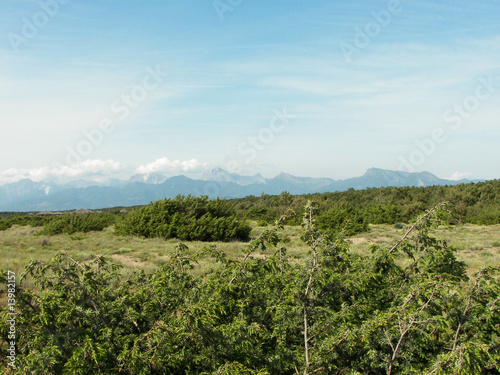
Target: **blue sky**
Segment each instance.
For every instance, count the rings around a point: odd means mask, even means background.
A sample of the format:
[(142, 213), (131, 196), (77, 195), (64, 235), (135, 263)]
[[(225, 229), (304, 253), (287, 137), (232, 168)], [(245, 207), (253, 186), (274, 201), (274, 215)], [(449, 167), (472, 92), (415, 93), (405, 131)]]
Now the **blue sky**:
[(198, 178), (215, 166), (242, 174), (260, 173), (269, 178), (283, 171), (298, 176), (345, 178), (361, 175), (370, 167), (409, 171), (429, 171), (443, 178), (500, 178), (500, 3), (496, 1), (357, 1), (259, 0), (155, 1), (1, 0), (0, 13), (0, 184), (24, 178), (64, 181), (75, 178), (102, 179), (156, 171), (169, 176), (183, 174)]

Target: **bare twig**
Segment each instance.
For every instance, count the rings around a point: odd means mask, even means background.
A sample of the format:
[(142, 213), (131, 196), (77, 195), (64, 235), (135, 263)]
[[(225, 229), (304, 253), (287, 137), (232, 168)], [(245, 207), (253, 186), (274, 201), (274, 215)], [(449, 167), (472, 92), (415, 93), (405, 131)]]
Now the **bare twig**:
[(307, 309), (305, 305), (304, 305), (303, 309), (304, 313), (304, 332), (305, 352), (305, 363), (306, 367), (304, 371), (304, 374), (308, 373), (306, 371), (309, 366), (309, 349), (308, 330), (308, 322)]
[(393, 350), (393, 354), (391, 359), (389, 363), (388, 374), (392, 374), (393, 365), (403, 342), (405, 338), (408, 333), (413, 327), (416, 324), (418, 316), (428, 307), (437, 291), (434, 289), (427, 301), (422, 307), (413, 317), (410, 323), (402, 333), (395, 348), (393, 346), (392, 342), (389, 340), (390, 345)]
[[(268, 232), (263, 233), (257, 240), (253, 241), (253, 243), (250, 247), (250, 249), (247, 253), (243, 259), (237, 272), (235, 273), (237, 273), (241, 271), (245, 263), (252, 253), (258, 248), (258, 244), (263, 242), (264, 237), (265, 239), (264, 234), (269, 234), (275, 232), (289, 217), (293, 216), (293, 212), (289, 215), (285, 214), (280, 217), (275, 223), (275, 224), (272, 229)], [(231, 278), (231, 279), (228, 285), (230, 285), (236, 280), (237, 276), (236, 274)]]
[(401, 243), (405, 241), (412, 232), (416, 229), (419, 224), (430, 216), (434, 214), (439, 208), (446, 204), (445, 202), (434, 207), (425, 214), (419, 217), (415, 223), (409, 228), (405, 234), (389, 251), (389, 253), (393, 253)]
[[(304, 374), (306, 374), (310, 364), (309, 361), (309, 347), (308, 326), (308, 322), (307, 301), (313, 280), (313, 276), (317, 267), (317, 261), (318, 255), (317, 248), (319, 240), (314, 238), (314, 230), (311, 240), (311, 244), (313, 251), (313, 258), (311, 270), (305, 292), (304, 293), (304, 303), (303, 307), (304, 317), (304, 337), (305, 359), (305, 365)], [(307, 220), (309, 225), (312, 226), (314, 221), (313, 220), (313, 214), (314, 216), (313, 208), (310, 203), (306, 208), (309, 210), (307, 214)]]
[(69, 259), (83, 270), (85, 270), (85, 268), (79, 263), (70, 256), (68, 254), (67, 256)]
[(454, 340), (452, 351), (455, 351), (457, 345), (460, 332), (463, 324), (463, 320), (466, 316), (470, 308), (470, 306), (472, 302), (472, 298), (474, 291), (478, 285), (479, 280), (479, 276), (477, 279), (476, 277), (475, 283), (471, 290), (466, 307), (460, 319), (459, 324), (457, 328)]
[(311, 375), (324, 370), (322, 367), (319, 368), (306, 374), (307, 375)]

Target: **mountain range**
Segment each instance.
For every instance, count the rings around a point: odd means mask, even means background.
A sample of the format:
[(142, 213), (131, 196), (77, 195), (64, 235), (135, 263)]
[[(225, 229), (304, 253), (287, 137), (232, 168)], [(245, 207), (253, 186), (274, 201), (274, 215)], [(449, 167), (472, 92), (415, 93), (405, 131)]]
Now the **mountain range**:
[(220, 168), (216, 168), (199, 179), (192, 179), (181, 175), (168, 178), (160, 174), (137, 174), (126, 180), (111, 179), (100, 183), (83, 180), (74, 181), (64, 185), (47, 182), (36, 182), (26, 179), (0, 186), (0, 211), (9, 211), (22, 212), (54, 210), (69, 210), (81, 208), (93, 209), (147, 204), (160, 199), (173, 198), (178, 195), (206, 195), (212, 198), (239, 198), (251, 195), (257, 196), (263, 194), (276, 195), (284, 191), (294, 194), (301, 194), (345, 191), (351, 188), (358, 189), (388, 187), (446, 185), (451, 185), (478, 181), (462, 180), (458, 181), (441, 179), (428, 172), (413, 173), (372, 168), (368, 169), (364, 175), (344, 180), (335, 180), (328, 178), (297, 177), (286, 173), (282, 173), (273, 178), (265, 178), (259, 174), (252, 176), (244, 176), (226, 171)]

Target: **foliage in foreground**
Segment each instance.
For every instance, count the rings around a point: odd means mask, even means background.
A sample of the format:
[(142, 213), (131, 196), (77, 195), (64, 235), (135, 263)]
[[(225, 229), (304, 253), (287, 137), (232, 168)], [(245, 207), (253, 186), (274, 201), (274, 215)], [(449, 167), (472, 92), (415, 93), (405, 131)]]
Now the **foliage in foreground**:
[[(204, 277), (193, 276), (190, 270), (197, 259), (184, 256), (186, 246), (180, 244), (168, 264), (152, 274), (138, 272), (128, 280), (121, 280), (115, 269), (101, 257), (82, 265), (61, 253), (48, 264), (33, 262), (26, 267), (25, 277), (33, 281), (38, 290), (18, 290), (17, 369), (18, 373), (45, 374), (338, 374), (496, 374), (500, 365), (500, 282), (494, 277), (495, 269), (483, 269), (468, 280), (464, 264), (456, 260), (453, 250), (444, 242), (429, 236), (428, 229), (436, 223), (436, 210), (431, 210), (410, 227), (400, 241), (386, 250), (373, 245), (371, 257), (352, 254), (342, 238), (332, 241), (317, 230), (314, 220), (315, 207), (308, 203), (304, 216), (302, 240), (310, 249), (307, 263), (300, 264), (288, 258), (285, 248), (280, 246), (283, 219), (249, 245), (248, 252), (241, 261), (232, 260), (214, 246), (207, 246), (200, 255), (211, 255), (220, 266)], [(5, 311), (0, 322), (1, 340), (8, 339)], [(267, 259), (251, 256), (258, 248), (270, 251)]]
[(206, 197), (179, 196), (175, 199), (158, 201), (127, 214), (124, 219), (116, 224), (116, 234), (142, 236), (147, 238), (158, 237), (166, 239), (173, 238), (188, 241), (217, 241), (248, 240), (252, 228), (246, 222), (238, 220), (233, 208), (225, 201), (220, 199), (210, 200)]

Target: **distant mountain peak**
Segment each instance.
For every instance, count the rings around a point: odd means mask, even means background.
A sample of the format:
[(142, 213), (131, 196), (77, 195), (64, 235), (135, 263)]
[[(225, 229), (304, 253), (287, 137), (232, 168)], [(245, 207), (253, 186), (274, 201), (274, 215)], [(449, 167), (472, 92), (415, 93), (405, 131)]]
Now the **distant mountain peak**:
[(298, 177), (285, 172), (282, 172), (278, 174), (275, 178), (283, 178), (287, 179), (292, 178), (296, 178)]
[[(178, 195), (207, 195), (213, 198), (242, 198), (250, 195), (259, 196), (263, 192), (270, 195), (278, 195), (284, 191), (294, 194), (306, 194), (343, 191), (353, 188), (358, 189), (387, 187), (445, 185), (452, 185), (472, 181), (464, 180), (457, 181), (441, 179), (428, 172), (414, 173), (373, 168), (368, 169), (363, 176), (340, 180), (325, 178), (297, 177), (287, 173), (281, 173), (276, 177), (267, 179), (258, 174), (251, 176), (243, 176), (236, 173), (231, 173), (221, 168), (215, 168), (203, 177), (203, 180), (193, 179), (181, 175), (168, 178), (158, 173), (140, 174), (133, 176), (128, 180), (105, 181), (101, 183), (83, 180), (63, 185), (59, 185), (46, 182), (36, 182), (26, 179), (13, 183), (0, 186), (0, 211), (31, 211), (50, 210), (54, 211), (69, 210), (84, 207), (91, 209), (110, 207), (139, 205), (166, 198), (174, 198)], [(213, 184), (207, 184), (207, 181), (213, 181), (217, 187), (213, 190)]]
[[(421, 187), (433, 185), (442, 185), (451, 183), (452, 181), (441, 179), (431, 173), (426, 171), (413, 173), (402, 171), (395, 171), (377, 168), (369, 168), (362, 177), (352, 178), (353, 179), (344, 180), (352, 183), (355, 188), (383, 187), (392, 186), (417, 186)], [(359, 181), (359, 186), (355, 183)]]
[(367, 169), (364, 175), (363, 176), (383, 175), (407, 175), (408, 173), (409, 172), (400, 171), (396, 171), (379, 168), (372, 167), (372, 168)]
[(217, 166), (208, 173), (204, 175), (202, 179), (206, 181), (225, 182), (232, 182), (242, 186), (245, 186), (255, 184), (263, 184), (267, 181), (262, 175), (258, 173), (252, 176), (247, 176), (229, 172)]
[(167, 177), (159, 173), (148, 173), (144, 174), (137, 174), (130, 177), (129, 182), (139, 182), (149, 184), (160, 184), (166, 181)]

